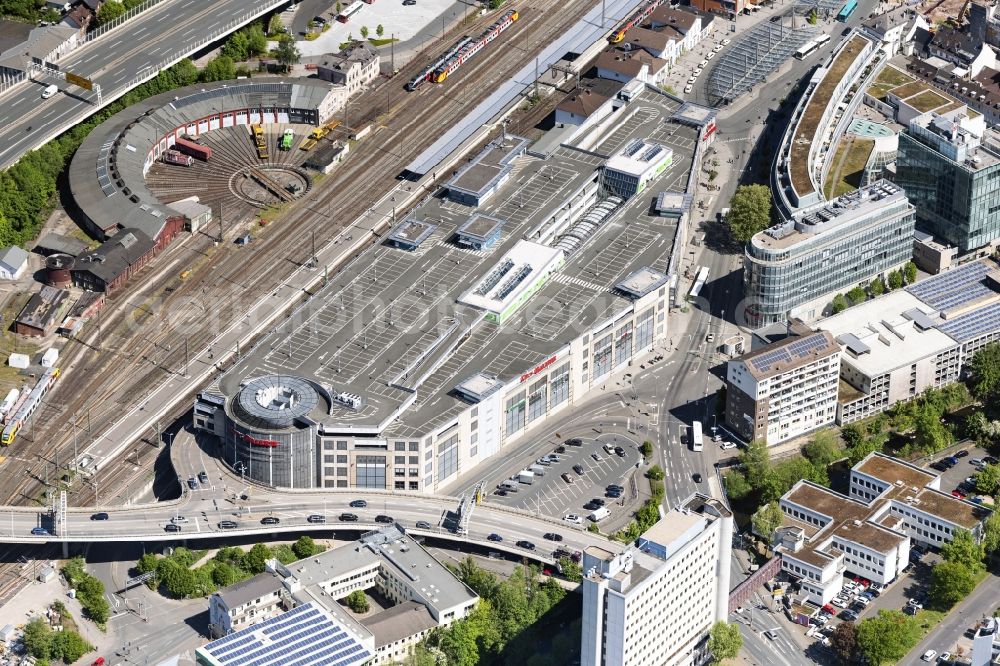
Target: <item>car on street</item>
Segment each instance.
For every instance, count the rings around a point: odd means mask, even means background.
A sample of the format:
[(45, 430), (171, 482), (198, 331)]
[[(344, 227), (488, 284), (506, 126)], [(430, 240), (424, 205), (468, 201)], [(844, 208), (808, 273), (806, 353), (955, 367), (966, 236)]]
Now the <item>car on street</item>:
[(379, 514), (374, 519), (376, 523), (389, 524), (393, 523), (394, 521), (392, 517), (387, 515)]
[(973, 458), (968, 461), (968, 463), (978, 468), (982, 468), (985, 464), (982, 459), (978, 458)]
[(565, 483), (572, 484), (574, 483), (574, 478), (568, 473), (562, 473), (561, 476)]
[(320, 26), (324, 25), (327, 23), (326, 19), (320, 16), (316, 16), (312, 19), (314, 23)]
[(561, 454), (565, 453), (566, 449), (566, 447), (562, 445), (560, 445), (555, 448), (555, 453), (560, 454)]
[(692, 475), (692, 479), (697, 483), (701, 483), (703, 479), (702, 480), (702, 475), (699, 473), (695, 473)]
[(367, 508), (367, 501), (358, 499), (360, 500), (355, 500), (350, 503), (350, 508)]
[(685, 86), (684, 91), (685, 94), (690, 94), (693, 88), (693, 86), (689, 84)]
[(180, 515), (177, 515), (171, 518), (171, 522), (177, 524), (187, 523), (188, 519), (184, 516)]
[(722, 50), (723, 46), (722, 44), (718, 44), (713, 48), (713, 52), (717, 53)]
[(831, 603), (835, 606), (842, 609), (846, 609), (850, 603), (849, 600), (842, 597), (838, 597), (833, 599)]
[(570, 523), (579, 525), (583, 524), (583, 519), (579, 515), (575, 514), (568, 514), (562, 519), (565, 521)]
[(611, 499), (619, 499), (622, 495), (622, 491), (618, 490), (609, 490), (605, 492), (605, 497)]
[(731, 40), (727, 38), (725, 39), (723, 39), (721, 43), (722, 43), (723, 46), (729, 45), (731, 42)]
[(494, 533), (492, 533), (488, 535), (487, 539), (492, 542), (502, 542), (503, 540), (502, 536), (498, 534)]
[(691, 77), (687, 80), (687, 84), (689, 84), (690, 85), (695, 83), (697, 79), (695, 78), (697, 77)]
[(276, 525), (280, 523), (280, 519), (278, 517), (270, 516), (265, 516), (259, 521), (263, 525)]
[(858, 619), (859, 615), (854, 611), (849, 609), (845, 609), (840, 615), (840, 619), (847, 621), (854, 621)]
[(198, 483), (196, 479), (192, 476), (187, 481), (188, 486), (191, 490), (195, 490), (198, 489)]
[(930, 466), (933, 469), (942, 472), (947, 471), (948, 467), (943, 461), (936, 461), (930, 464)]
[(598, 504), (593, 500), (592, 500), (585, 504), (583, 508), (589, 511), (594, 511), (597, 509), (601, 508), (602, 504)]
[(969, 451), (967, 449), (963, 449), (958, 451), (953, 454), (953, 457), (958, 458), (963, 458), (968, 456), (969, 455)]
[(173, 523), (169, 523), (164, 526), (165, 532), (180, 532), (182, 529), (181, 525)]
[(42, 536), (48, 536), (50, 532), (44, 528), (40, 527), (36, 527), (31, 529), (31, 535)]
[(624, 487), (618, 484), (609, 484), (606, 488), (607, 491), (613, 491), (622, 492), (624, 491)]
[(525, 540), (520, 540), (516, 542), (517, 547), (528, 550), (535, 550), (535, 544), (529, 541)]
[(604, 499), (600, 498), (592, 498), (591, 503), (597, 505), (595, 506), (601, 507), (605, 506), (605, 502)]
[(218, 528), (223, 530), (234, 529), (237, 527), (237, 522), (230, 520), (223, 520), (218, 523)]
[(926, 662), (930, 662), (934, 661), (937, 656), (937, 652), (933, 649), (929, 649), (922, 655), (921, 659)]
[(316, 514), (312, 514), (307, 517), (307, 522), (317, 524), (322, 524), (326, 522), (326, 518), (325, 515)]
[(405, 6), (413, 6), (417, 4), (417, 0), (403, 0), (402, 5)]
[(342, 513), (339, 517), (339, 522), (358, 522), (358, 515), (351, 513)]
[(624, 448), (620, 446), (616, 446), (615, 448), (614, 446), (614, 453), (620, 457), (624, 457), (626, 453)]
[(509, 492), (505, 489), (501, 488), (496, 490), (495, 489), (494, 494), (497, 496), (507, 496)]
[(91, 515), (90, 519), (93, 521), (104, 521), (109, 520), (109, 514), (105, 512), (99, 512)]
[(986, 456), (981, 460), (986, 464), (993, 465), (998, 464), (998, 459), (992, 456)]
[(564, 538), (559, 534), (550, 532), (543, 535), (545, 539), (550, 541), (561, 542)]
[(945, 651), (938, 655), (938, 663), (952, 663), (952, 656), (950, 652)]
[(736, 443), (729, 441), (722, 441), (719, 447), (723, 450), (729, 450), (737, 448)]
[(585, 471), (582, 465), (578, 464), (577, 464), (572, 467), (573, 471), (579, 475), (584, 475)]
[(706, 60), (710, 60), (714, 58), (715, 57), (715, 53), (714, 51), (707, 54), (706, 55)]
[(201, 483), (205, 484), (209, 484), (209, 477), (206, 471), (203, 470), (198, 473), (198, 478)]
[(603, 458), (599, 453), (595, 452), (591, 454), (591, 459), (592, 457), (595, 461), (599, 462), (603, 461)]
[(566, 444), (570, 446), (580, 447), (583, 443), (581, 438), (570, 438), (566, 440)]
[(420, 520), (422, 521), (416, 521), (415, 526), (416, 528), (421, 529), (431, 529), (431, 525), (429, 522)]

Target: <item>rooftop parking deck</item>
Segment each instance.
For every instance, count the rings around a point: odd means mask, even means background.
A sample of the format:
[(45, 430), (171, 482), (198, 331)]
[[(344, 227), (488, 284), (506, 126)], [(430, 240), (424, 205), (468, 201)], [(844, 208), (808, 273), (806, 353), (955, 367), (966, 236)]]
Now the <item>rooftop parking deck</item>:
[[(232, 396), (247, 379), (263, 375), (293, 375), (309, 379), (338, 392), (345, 391), (364, 397), (363, 407), (353, 410), (335, 404), (328, 414), (321, 403), (311, 416), (333, 430), (375, 433), (403, 437), (424, 433), (468, 407), (454, 388), (480, 371), (505, 380), (525, 372), (589, 328), (630, 306), (630, 300), (614, 286), (643, 266), (665, 271), (677, 221), (650, 214), (654, 192), (629, 200), (588, 242), (569, 255), (560, 269), (538, 285), (514, 314), (499, 321), (488, 321), (484, 309), (457, 302), (460, 296), (482, 281), (526, 234), (549, 218), (572, 195), (597, 177), (601, 157), (563, 146), (546, 160), (522, 156), (514, 161), (510, 179), (478, 210), (437, 196), (426, 201), (407, 217), (437, 226), (414, 250), (392, 247), (388, 242), (372, 248), (332, 277), (327, 285), (224, 375), (215, 389)], [(628, 132), (613, 131), (603, 140), (623, 143), (636, 138), (651, 138), (672, 148), (676, 160), (656, 182), (656, 188), (685, 189), (698, 130), (668, 121), (677, 103), (647, 90), (636, 100), (643, 122), (629, 124)], [(498, 243), (476, 251), (455, 243), (456, 231), (477, 213), (504, 221)]]

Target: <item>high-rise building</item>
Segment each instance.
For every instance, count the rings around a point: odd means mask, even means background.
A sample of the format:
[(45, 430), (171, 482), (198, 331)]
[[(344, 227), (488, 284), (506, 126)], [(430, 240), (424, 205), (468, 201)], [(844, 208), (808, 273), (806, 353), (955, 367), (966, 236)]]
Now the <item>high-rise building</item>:
[(733, 527), (732, 514), (723, 503), (696, 492), (638, 538), (635, 545), (618, 556), (595, 546), (584, 550), (583, 610), (581, 666), (669, 666), (702, 663), (705, 658), (705, 645), (711, 625), (728, 617), (731, 539)]
[(916, 210), (916, 224), (918, 228), (958, 248), (959, 255), (995, 243), (1000, 236), (1000, 133), (992, 129), (979, 132), (973, 123), (966, 122), (967, 109), (962, 108), (947, 114), (927, 113), (911, 120), (906, 131), (900, 132), (895, 181), (903, 189)]
[(791, 220), (754, 235), (746, 247), (745, 268), (746, 320), (753, 326), (772, 324), (794, 316), (810, 321), (821, 315), (835, 294), (902, 266), (911, 258), (913, 244), (914, 210), (903, 191), (888, 181), (882, 180), (826, 203), (797, 211)]
[(836, 417), (840, 364), (840, 349), (833, 337), (827, 332), (810, 333), (806, 328), (806, 334), (787, 338), (762, 347), (734, 359), (727, 364), (726, 422), (733, 431), (747, 441), (761, 439), (772, 445), (833, 423)]

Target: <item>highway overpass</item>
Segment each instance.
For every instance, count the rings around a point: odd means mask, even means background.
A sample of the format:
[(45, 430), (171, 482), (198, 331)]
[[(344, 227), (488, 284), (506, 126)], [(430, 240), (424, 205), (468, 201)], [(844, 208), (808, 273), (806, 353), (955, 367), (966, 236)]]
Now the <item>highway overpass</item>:
[[(272, 493), (255, 488), (242, 490), (209, 486), (188, 492), (178, 501), (124, 507), (66, 508), (65, 519), (58, 519), (59, 511), (26, 507), (0, 507), (0, 543), (82, 543), (219, 541), (227, 538), (260, 536), (264, 541), (279, 534), (309, 532), (315, 536), (346, 531), (365, 531), (377, 528), (376, 515), (389, 516), (412, 534), (480, 545), (495, 551), (505, 551), (544, 562), (552, 562), (552, 551), (559, 547), (579, 551), (591, 545), (618, 552), (623, 546), (568, 522), (486, 503), (474, 507), (463, 534), (445, 527), (460, 507), (457, 498), (378, 491), (336, 491), (301, 493)], [(340, 522), (342, 512), (357, 515), (358, 522)], [(526, 540), (536, 545), (533, 551), (516, 546), (518, 540)], [(564, 541), (557, 543), (543, 538), (546, 533), (560, 534)], [(324, 515), (326, 524), (308, 522), (310, 515)], [(367, 508), (350, 508), (351, 501), (365, 499)], [(96, 512), (108, 513), (106, 521), (91, 518)], [(228, 529), (220, 527), (221, 521), (232, 521), (237, 527)], [(426, 521), (431, 528), (416, 529), (416, 521)], [(167, 531), (167, 526), (177, 521), (180, 532)], [(489, 534), (500, 534), (502, 542), (488, 541)], [(33, 534), (31, 530), (41, 527), (48, 533)], [(277, 517), (279, 524), (263, 524)], [(238, 497), (249, 493), (247, 501)]]
[[(0, 97), (0, 168), (8, 168), (27, 152), (41, 146), (163, 70), (245, 25), (276, 7), (287, 4), (289, 0), (164, 0), (118, 28), (82, 46), (58, 61), (59, 72), (50, 71), (12, 87)], [(101, 88), (101, 95), (66, 83), (63, 76), (66, 71), (88, 79)], [(60, 92), (46, 101), (40, 98), (42, 90), (49, 84), (58, 84)]]

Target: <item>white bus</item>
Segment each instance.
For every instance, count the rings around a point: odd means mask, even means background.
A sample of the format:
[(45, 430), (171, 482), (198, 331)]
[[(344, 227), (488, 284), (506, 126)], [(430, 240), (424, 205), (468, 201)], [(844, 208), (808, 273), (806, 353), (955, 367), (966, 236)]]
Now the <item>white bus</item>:
[(698, 421), (693, 421), (691, 429), (691, 447), (693, 451), (698, 452), (703, 451), (703, 441), (702, 424)]
[(795, 58), (802, 60), (817, 50), (830, 41), (830, 36), (826, 34), (823, 34), (815, 39), (808, 42), (798, 49), (794, 54)]

